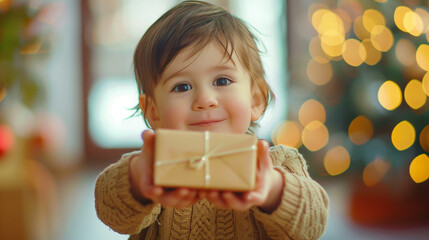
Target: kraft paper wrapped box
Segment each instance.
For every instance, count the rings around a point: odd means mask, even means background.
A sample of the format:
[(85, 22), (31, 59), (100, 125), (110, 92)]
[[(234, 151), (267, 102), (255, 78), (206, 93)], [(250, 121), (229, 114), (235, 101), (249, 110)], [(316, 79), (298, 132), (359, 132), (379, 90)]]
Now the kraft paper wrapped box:
[(257, 138), (252, 135), (225, 133), (172, 130), (163, 129), (156, 130), (155, 151), (154, 176), (154, 184), (165, 187), (186, 187), (202, 189), (213, 189), (239, 191), (248, 191), (254, 189), (256, 169), (256, 148)]

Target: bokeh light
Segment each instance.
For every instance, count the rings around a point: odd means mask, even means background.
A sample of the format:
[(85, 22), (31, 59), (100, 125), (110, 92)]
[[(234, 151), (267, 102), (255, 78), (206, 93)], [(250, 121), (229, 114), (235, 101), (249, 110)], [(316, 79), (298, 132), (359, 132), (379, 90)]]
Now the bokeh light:
[(366, 48), (365, 49), (366, 54), (365, 63), (372, 66), (376, 64), (380, 61), (382, 56), (381, 52), (374, 47), (371, 42), (370, 39), (365, 39), (362, 41), (362, 45)]
[(408, 39), (402, 38), (403, 39), (399, 39), (396, 45), (395, 51), (396, 57), (400, 63), (404, 65), (405, 66), (410, 67), (416, 64), (416, 60), (415, 56), (416, 52), (416, 48), (414, 44)]
[(415, 8), (415, 13), (419, 15), (422, 21), (423, 25), (423, 32), (428, 32), (429, 30), (429, 14), (426, 9), (421, 8), (417, 8), (416, 10)]
[(282, 123), (281, 123), (279, 127), (274, 131), (273, 130), (272, 139), (275, 145), (279, 144), (295, 148), (299, 148), (302, 144), (301, 137), (302, 132), (302, 128), (300, 124), (298, 122), (292, 121), (286, 121)]
[(366, 51), (365, 47), (359, 40), (350, 38), (346, 40), (343, 46), (343, 57), (345, 62), (352, 66), (356, 67), (362, 64), (366, 58)]
[(409, 170), (410, 175), (414, 182), (419, 183), (421, 183), (425, 181), (429, 178), (429, 158), (426, 154), (422, 154), (413, 159), (413, 160), (410, 165)]
[(372, 138), (374, 130), (373, 124), (372, 123), (367, 117), (363, 116), (357, 116), (350, 124), (348, 130), (349, 137), (352, 142), (357, 145), (361, 145), (367, 142)]
[(362, 17), (360, 16), (354, 20), (353, 29), (355, 34), (358, 38), (362, 40), (370, 38), (371, 35), (364, 26)]
[(412, 11), (405, 13), (403, 21), (404, 26), (406, 31), (410, 34), (417, 37), (421, 35), (423, 31), (423, 22), (420, 16), (421, 15), (419, 15)]
[(318, 121), (324, 123), (326, 120), (326, 112), (324, 107), (319, 101), (312, 99), (310, 99), (305, 102), (304, 102), (300, 108), (299, 113), (299, 120), (302, 125), (302, 126), (306, 126), (308, 124), (313, 121)]
[(321, 63), (325, 63), (329, 62), (328, 56), (326, 55), (321, 46), (321, 42), (319, 37), (317, 36), (310, 41), (309, 48), (309, 52), (313, 59)]
[(324, 158), (324, 166), (329, 175), (334, 176), (338, 175), (344, 172), (349, 168), (350, 164), (350, 156), (347, 150), (342, 146), (336, 146), (328, 151), (325, 155)]
[(406, 102), (410, 107), (414, 109), (418, 109), (422, 107), (426, 102), (427, 98), (427, 96), (424, 92), (422, 84), (420, 81), (413, 79), (407, 85), (404, 91), (404, 97)]
[(371, 33), (371, 41), (375, 48), (380, 51), (385, 52), (387, 52), (393, 46), (394, 40), (392, 32), (386, 26), (380, 25), (376, 25), (378, 26), (373, 27)]
[(393, 110), (395, 109), (401, 104), (402, 100), (402, 94), (401, 90), (397, 84), (395, 82), (388, 80), (381, 85), (378, 91), (378, 99), (380, 103), (385, 109), (389, 110)]
[(413, 145), (415, 141), (416, 135), (415, 129), (411, 123), (405, 120), (396, 125), (393, 130), (391, 136), (391, 140), (394, 147), (400, 151), (407, 149)]
[(344, 33), (344, 28), (342, 19), (336, 14), (330, 10), (326, 9), (318, 9), (313, 13), (312, 18), (312, 24), (315, 30), (319, 32), (319, 34), (322, 34), (329, 31), (337, 31), (343, 33)]
[(303, 130), (302, 135), (302, 141), (305, 147), (309, 150), (314, 152), (319, 150), (325, 146), (328, 142), (329, 138), (329, 133), (327, 128), (322, 122), (318, 121), (313, 121), (306, 125)]
[(428, 125), (421, 131), (419, 139), (420, 143), (421, 146), (424, 151), (429, 152), (429, 125)]
[(364, 168), (363, 175), (363, 180), (365, 184), (366, 185), (370, 187), (376, 185), (385, 175), (389, 169), (390, 167), (390, 163), (382, 159), (378, 158), (377, 158), (371, 162)]
[(362, 21), (365, 28), (368, 32), (372, 32), (373, 28), (379, 25), (385, 25), (385, 19), (383, 15), (377, 10), (373, 9), (369, 9), (365, 10), (362, 17)]
[(333, 71), (331, 66), (329, 62), (325, 63), (319, 62), (313, 59), (308, 63), (307, 68), (307, 75), (310, 81), (315, 84), (318, 85), (324, 85), (328, 83), (331, 79), (333, 74)]
[(425, 44), (421, 44), (418, 48), (416, 54), (416, 59), (418, 64), (423, 70), (428, 71), (429, 71), (429, 45)]
[(405, 6), (399, 6), (395, 9), (394, 16), (394, 21), (396, 25), (401, 31), (406, 32), (408, 32), (407, 31), (404, 24), (404, 18), (406, 14), (411, 12), (413, 11), (409, 8)]
[(429, 97), (429, 72), (428, 72), (423, 76), (422, 81), (422, 85), (423, 89), (427, 96), (428, 95)]

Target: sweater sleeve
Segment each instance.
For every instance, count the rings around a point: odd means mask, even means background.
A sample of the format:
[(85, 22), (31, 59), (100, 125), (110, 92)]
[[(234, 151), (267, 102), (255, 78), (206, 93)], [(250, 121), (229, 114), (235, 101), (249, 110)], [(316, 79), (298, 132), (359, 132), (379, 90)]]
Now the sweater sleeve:
[(129, 162), (131, 158), (137, 156), (138, 152), (134, 152), (123, 156), (118, 162), (111, 165), (104, 170), (97, 178), (95, 188), (95, 206), (98, 218), (113, 230), (121, 234), (134, 234), (151, 225), (156, 219), (160, 212), (161, 208), (159, 204), (152, 203), (144, 206), (133, 197), (130, 190), (131, 188), (129, 177)]
[(329, 199), (323, 188), (309, 176), (306, 163), (301, 154), (295, 149), (280, 145), (270, 149), (270, 154), (274, 165), (282, 174), (284, 182), (284, 188), (281, 203), (275, 211), (269, 214), (264, 213), (257, 208), (252, 208), (255, 219), (261, 227), (265, 230), (265, 234), (272, 239), (317, 239), (321, 237), (325, 229), (327, 223)]

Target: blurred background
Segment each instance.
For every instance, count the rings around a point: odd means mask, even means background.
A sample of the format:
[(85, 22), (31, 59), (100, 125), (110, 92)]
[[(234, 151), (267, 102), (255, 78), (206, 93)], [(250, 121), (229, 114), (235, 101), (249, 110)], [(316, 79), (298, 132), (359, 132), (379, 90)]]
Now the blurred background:
[[(331, 199), (329, 222), (323, 239), (429, 239), (429, 102), (429, 0), (325, 0), (321, 1), (253, 0), (213, 0), (250, 24), (258, 38), (267, 79), (276, 94), (276, 102), (265, 115), (257, 135), (273, 143), (297, 147), (307, 160), (311, 176), (325, 187)], [(134, 116), (134, 108), (138, 103), (138, 94), (132, 67), (132, 57), (134, 49), (145, 30), (164, 12), (181, 1), (169, 0), (150, 1), (146, 0), (0, 0), (0, 239), (128, 239), (111, 230), (97, 219), (93, 194), (96, 176), (108, 165), (118, 160), (122, 153), (138, 149), (141, 145), (140, 132), (146, 128), (140, 115)]]

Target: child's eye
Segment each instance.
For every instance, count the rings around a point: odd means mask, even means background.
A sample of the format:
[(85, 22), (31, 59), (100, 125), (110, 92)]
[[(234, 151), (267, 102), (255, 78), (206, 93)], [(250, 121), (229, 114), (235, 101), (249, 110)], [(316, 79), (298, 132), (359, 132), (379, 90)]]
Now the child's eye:
[(174, 92), (183, 92), (191, 90), (192, 88), (189, 84), (185, 83), (179, 83), (181, 84), (177, 84), (172, 90)]
[(221, 78), (217, 78), (213, 83), (214, 86), (225, 86), (231, 84), (232, 82), (231, 80), (225, 77), (219, 77)]

